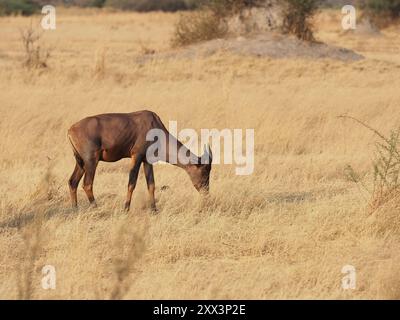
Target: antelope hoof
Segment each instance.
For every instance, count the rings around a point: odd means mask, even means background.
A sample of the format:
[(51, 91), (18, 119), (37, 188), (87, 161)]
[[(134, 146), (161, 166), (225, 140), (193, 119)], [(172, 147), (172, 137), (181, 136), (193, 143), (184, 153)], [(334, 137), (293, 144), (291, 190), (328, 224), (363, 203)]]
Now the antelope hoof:
[(152, 214), (154, 215), (158, 214), (158, 210), (154, 204), (150, 209)]
[(91, 202), (89, 206), (91, 206), (89, 207), (93, 209), (97, 208), (97, 204), (94, 200), (93, 202)]

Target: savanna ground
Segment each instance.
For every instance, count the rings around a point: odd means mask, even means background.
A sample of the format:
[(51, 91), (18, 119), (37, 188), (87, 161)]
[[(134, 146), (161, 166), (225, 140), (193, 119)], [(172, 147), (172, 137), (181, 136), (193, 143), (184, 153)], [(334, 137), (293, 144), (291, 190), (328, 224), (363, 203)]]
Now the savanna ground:
[[(354, 62), (302, 59), (276, 59), (241, 56), (222, 51), (209, 57), (138, 62), (143, 55), (153, 50), (161, 53), (167, 50), (177, 14), (147, 13), (117, 13), (70, 9), (57, 11), (57, 31), (45, 32), (42, 41), (52, 51), (48, 69), (28, 71), (20, 66), (23, 55), (19, 30), (29, 25), (31, 18), (5, 17), (0, 19), (0, 171), (0, 297), (4, 299), (29, 298), (39, 299), (100, 298), (158, 299), (271, 298), (312, 298), (363, 299), (400, 298), (400, 247), (398, 209), (369, 212), (363, 192), (343, 173), (348, 163), (362, 173), (370, 172), (376, 135), (351, 121), (337, 118), (341, 114), (354, 115), (385, 133), (399, 126), (400, 38), (398, 26), (383, 30), (381, 36), (342, 33), (340, 10), (325, 11), (318, 17), (316, 38), (325, 42), (351, 49), (365, 56), (365, 60)], [(141, 171), (130, 214), (122, 211), (128, 176), (128, 160), (112, 164), (101, 163), (97, 171), (94, 190), (99, 206), (91, 209), (82, 189), (78, 192), (80, 211), (74, 212), (70, 207), (67, 181), (74, 167), (74, 159), (65, 133), (71, 124), (86, 116), (106, 112), (129, 112), (146, 108), (157, 112), (165, 122), (177, 119), (179, 128), (255, 128), (255, 172), (249, 176), (236, 176), (234, 166), (216, 165), (212, 170), (210, 199), (204, 202), (192, 186), (185, 172), (173, 166), (161, 165), (155, 167), (158, 215), (150, 215), (144, 178)], [(43, 265), (54, 265), (57, 273), (56, 290), (43, 290), (41, 284)], [(356, 290), (342, 290), (343, 265), (353, 265), (357, 272)]]

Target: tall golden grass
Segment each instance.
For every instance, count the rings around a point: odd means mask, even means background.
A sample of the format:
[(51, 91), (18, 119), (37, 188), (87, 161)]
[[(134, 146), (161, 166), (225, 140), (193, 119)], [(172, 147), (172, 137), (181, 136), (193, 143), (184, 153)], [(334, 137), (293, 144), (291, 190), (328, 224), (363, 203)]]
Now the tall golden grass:
[[(337, 118), (340, 114), (349, 114), (365, 121), (385, 134), (399, 125), (400, 37), (394, 28), (384, 30), (381, 37), (342, 34), (340, 27), (340, 12), (324, 11), (317, 19), (317, 39), (356, 50), (367, 57), (363, 62), (347, 63), (329, 60), (273, 59), (233, 55), (226, 52), (195, 59), (140, 60), (144, 45), (159, 53), (167, 50), (177, 15), (156, 13), (147, 14), (121, 13), (71, 9), (58, 11), (57, 30), (45, 33), (41, 39), (53, 50), (45, 70), (28, 70), (21, 67), (24, 53), (19, 38), (19, 28), (29, 25), (29, 18), (17, 17), (1, 18), (0, 65), (0, 193), (0, 297), (8, 299), (98, 298), (102, 299), (229, 298), (313, 298), (362, 299), (400, 298), (399, 270), (400, 250), (398, 205), (392, 202), (371, 214), (356, 185), (347, 179), (344, 170), (349, 164), (364, 175), (370, 174), (375, 135), (362, 127)], [(149, 213), (144, 176), (140, 174), (131, 212), (127, 214), (122, 211), (128, 179), (128, 161), (99, 165), (94, 187), (99, 207), (90, 209), (81, 187), (78, 196), (81, 210), (75, 212), (70, 209), (67, 182), (75, 162), (65, 133), (71, 124), (86, 116), (106, 112), (129, 112), (145, 108), (156, 111), (165, 122), (177, 119), (179, 128), (255, 128), (255, 173), (249, 176), (236, 176), (234, 166), (216, 165), (211, 172), (211, 198), (204, 203), (183, 171), (173, 166), (161, 165), (155, 168), (159, 214), (154, 216)], [(55, 290), (43, 290), (40, 284), (43, 265), (55, 265), (58, 285)], [(342, 266), (352, 264), (357, 272), (356, 290), (342, 290)]]

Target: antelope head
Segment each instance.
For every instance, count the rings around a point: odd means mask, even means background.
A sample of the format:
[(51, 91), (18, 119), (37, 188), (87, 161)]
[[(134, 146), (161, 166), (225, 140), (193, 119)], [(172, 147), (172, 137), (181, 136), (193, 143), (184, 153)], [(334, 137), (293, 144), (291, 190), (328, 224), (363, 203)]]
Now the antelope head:
[(210, 146), (204, 147), (204, 151), (203, 155), (199, 158), (200, 162), (189, 167), (187, 171), (195, 188), (201, 193), (207, 194), (209, 191), (209, 180), (211, 168), (212, 160), (212, 152)]

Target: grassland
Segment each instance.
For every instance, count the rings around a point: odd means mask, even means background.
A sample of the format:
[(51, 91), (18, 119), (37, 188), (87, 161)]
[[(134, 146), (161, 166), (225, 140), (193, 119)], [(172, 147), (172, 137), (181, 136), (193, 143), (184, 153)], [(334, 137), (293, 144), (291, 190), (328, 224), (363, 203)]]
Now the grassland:
[[(131, 299), (202, 298), (281, 298), (400, 299), (400, 248), (398, 207), (369, 213), (364, 195), (343, 173), (348, 163), (364, 174), (369, 173), (376, 137), (363, 127), (336, 117), (347, 113), (363, 120), (385, 133), (399, 126), (400, 38), (398, 26), (383, 30), (381, 36), (342, 34), (339, 11), (325, 11), (318, 17), (316, 38), (324, 42), (352, 49), (365, 56), (364, 60), (352, 63), (330, 60), (274, 59), (235, 55), (222, 51), (212, 56), (194, 59), (151, 60), (140, 64), (137, 59), (150, 50), (162, 53), (169, 49), (169, 41), (177, 15), (157, 13), (139, 14), (70, 9), (58, 11), (57, 30), (45, 32), (42, 44), (51, 50), (48, 69), (28, 71), (20, 66), (23, 58), (19, 29), (29, 26), (30, 18), (6, 17), (0, 19), (0, 290), (0, 298), (11, 299), (127, 298)], [(86, 116), (106, 112), (129, 112), (146, 108), (157, 112), (164, 121), (177, 120), (180, 128), (255, 128), (255, 173), (249, 176), (235, 176), (234, 166), (222, 165), (214, 166), (211, 179), (211, 198), (204, 203), (181, 169), (163, 164), (155, 168), (159, 214), (155, 216), (149, 213), (144, 177), (141, 171), (130, 214), (122, 211), (128, 176), (128, 161), (99, 165), (94, 190), (99, 206), (90, 209), (81, 187), (78, 194), (80, 212), (70, 210), (67, 182), (75, 163), (65, 134), (71, 124)], [(57, 272), (57, 289), (44, 291), (40, 284), (43, 265), (54, 265)], [(357, 270), (357, 286), (355, 290), (341, 289), (342, 266), (352, 264)]]

